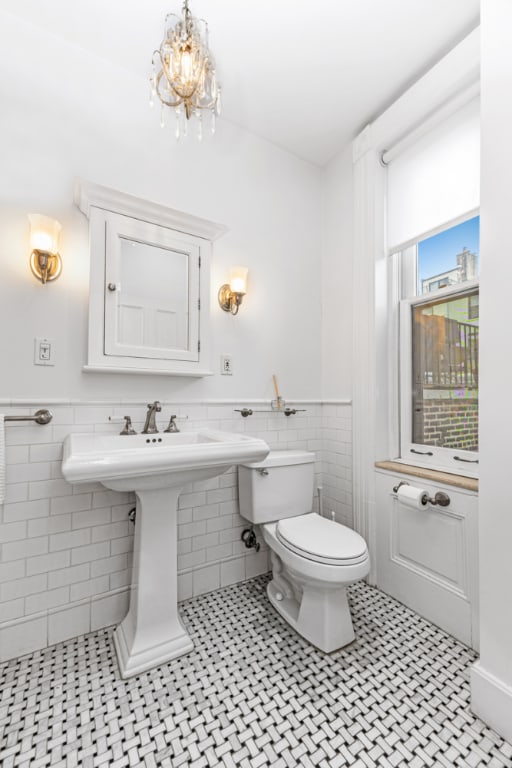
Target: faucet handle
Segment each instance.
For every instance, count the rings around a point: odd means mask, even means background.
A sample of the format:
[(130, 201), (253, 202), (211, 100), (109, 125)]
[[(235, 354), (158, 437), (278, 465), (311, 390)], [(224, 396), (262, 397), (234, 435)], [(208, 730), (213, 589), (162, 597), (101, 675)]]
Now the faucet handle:
[(148, 409), (151, 409), (157, 412), (161, 412), (161, 404), (159, 401), (155, 401), (152, 403), (148, 403), (147, 405)]
[(171, 415), (168, 426), (164, 431), (164, 432), (169, 433), (176, 433), (180, 431), (175, 421), (177, 417), (176, 415)]
[(132, 425), (130, 416), (126, 416), (122, 417), (125, 419), (125, 424), (122, 430), (121, 429), (120, 435), (132, 435), (137, 434)]

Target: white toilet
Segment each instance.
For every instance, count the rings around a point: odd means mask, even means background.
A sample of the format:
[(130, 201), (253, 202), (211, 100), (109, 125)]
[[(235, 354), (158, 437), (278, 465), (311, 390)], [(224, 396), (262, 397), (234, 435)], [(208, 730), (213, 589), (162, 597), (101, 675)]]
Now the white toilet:
[(268, 596), (273, 606), (292, 627), (315, 646), (326, 652), (331, 652), (351, 642), (355, 637), (346, 592), (347, 585), (365, 577), (370, 569), (369, 553), (364, 539), (353, 530), (311, 512), (314, 484), (314, 453), (294, 450), (270, 451), (265, 461), (239, 466), (239, 490), (240, 514), (253, 524), (261, 524), (264, 538), (271, 550), (273, 577), (267, 588)]

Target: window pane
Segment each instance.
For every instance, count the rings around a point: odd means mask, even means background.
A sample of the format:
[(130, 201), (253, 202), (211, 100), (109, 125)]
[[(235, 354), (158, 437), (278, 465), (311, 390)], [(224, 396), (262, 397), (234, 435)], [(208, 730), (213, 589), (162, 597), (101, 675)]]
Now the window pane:
[(418, 243), (418, 284), (417, 295), (422, 295), (449, 286), (471, 280), (477, 280), (479, 273), (479, 217), (477, 216)]
[(440, 300), (424, 303), (412, 307), (413, 399), (413, 442), (418, 444), (478, 451), (478, 343), (479, 329), (478, 306), (478, 289), (475, 290)]

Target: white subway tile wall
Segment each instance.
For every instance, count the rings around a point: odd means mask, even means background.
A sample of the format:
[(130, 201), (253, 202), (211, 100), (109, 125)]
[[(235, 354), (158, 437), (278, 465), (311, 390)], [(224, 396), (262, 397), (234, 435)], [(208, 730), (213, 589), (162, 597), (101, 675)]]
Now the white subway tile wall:
[(329, 518), (334, 511), (336, 522), (352, 527), (353, 523), (352, 502), (352, 410), (350, 405), (325, 404), (321, 407), (320, 428), (321, 439), (318, 448), (310, 448), (319, 452), (322, 463), (323, 505), (323, 514)]
[[(46, 427), (12, 422), (5, 425), (7, 474), (6, 501), (0, 509), (0, 661), (121, 621), (127, 610), (130, 585), (134, 527), (127, 516), (136, 503), (133, 494), (108, 491), (99, 484), (69, 485), (61, 475), (62, 442), (69, 432), (97, 431), (114, 433), (120, 430), (119, 418), (130, 412), (135, 430), (143, 429), (146, 403), (53, 405), (47, 403), (17, 404), (12, 401), (0, 409), (6, 415), (33, 413), (37, 408), (49, 406), (55, 417)], [(349, 404), (294, 403), (306, 411), (287, 417), (282, 414), (258, 411), (265, 406), (247, 403), (255, 413), (246, 419), (234, 411), (240, 404), (163, 404), (160, 422), (163, 427), (172, 411), (179, 413), (178, 425), (184, 432), (203, 426), (237, 432), (245, 432), (264, 439), (271, 448), (307, 449), (316, 452), (316, 487), (322, 486), (323, 513), (345, 524), (352, 525), (352, 457), (351, 408)], [(261, 551), (247, 550), (240, 538), (246, 523), (239, 513), (236, 467), (221, 476), (187, 487), (180, 496), (178, 518), (178, 593), (180, 601), (269, 571), (268, 551), (260, 534)], [(318, 510), (318, 496), (315, 492), (314, 509)]]

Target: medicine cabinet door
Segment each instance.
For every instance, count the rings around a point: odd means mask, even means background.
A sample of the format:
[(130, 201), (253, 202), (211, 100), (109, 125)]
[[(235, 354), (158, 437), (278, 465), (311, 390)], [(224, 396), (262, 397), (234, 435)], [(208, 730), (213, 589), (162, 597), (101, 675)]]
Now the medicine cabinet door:
[(200, 239), (160, 226), (109, 212), (105, 220), (105, 273), (104, 296), (105, 324), (104, 355), (114, 357), (191, 361), (199, 361)]

